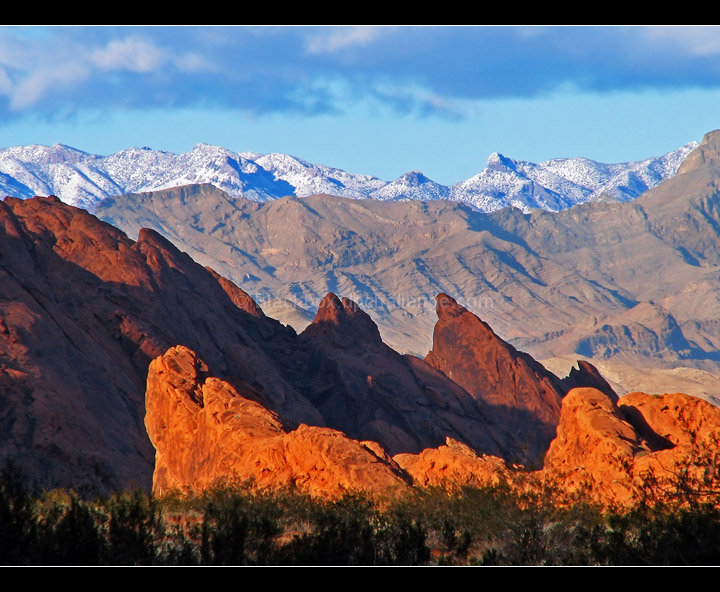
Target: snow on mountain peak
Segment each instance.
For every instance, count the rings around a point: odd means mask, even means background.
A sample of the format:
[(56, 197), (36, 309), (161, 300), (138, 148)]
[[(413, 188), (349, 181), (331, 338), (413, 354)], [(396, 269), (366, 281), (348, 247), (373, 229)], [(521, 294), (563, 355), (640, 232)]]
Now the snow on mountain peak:
[(515, 161), (510, 159), (498, 152), (494, 152), (488, 157), (487, 166), (488, 169), (496, 170), (515, 169)]
[(200, 142), (187, 153), (177, 154), (148, 148), (129, 148), (108, 156), (93, 155), (62, 144), (50, 146), (18, 146), (0, 150), (0, 191), (20, 197), (54, 194), (67, 203), (91, 209), (103, 198), (194, 183), (210, 183), (236, 197), (265, 201), (291, 195), (301, 198), (312, 194), (325, 193), (358, 199), (368, 198), (382, 200), (451, 200), (464, 202), (483, 211), (491, 211), (512, 205), (523, 209), (540, 208), (555, 211), (600, 198), (627, 201), (675, 174), (680, 165), (697, 143), (693, 142), (660, 157), (630, 163), (604, 164), (584, 158), (567, 158), (538, 163), (512, 160), (497, 151), (489, 156), (486, 168), (467, 180), (447, 186), (432, 181), (419, 170), (411, 170), (390, 183), (370, 175), (355, 174), (321, 164), (315, 164), (287, 154), (275, 153), (264, 155), (252, 152), (237, 153), (225, 148)]

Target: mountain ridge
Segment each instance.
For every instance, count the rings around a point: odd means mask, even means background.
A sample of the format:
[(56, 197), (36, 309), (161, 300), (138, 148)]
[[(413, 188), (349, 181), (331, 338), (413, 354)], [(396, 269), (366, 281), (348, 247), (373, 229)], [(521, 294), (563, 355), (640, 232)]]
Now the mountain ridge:
[[(47, 488), (59, 486), (94, 487), (100, 490), (136, 485), (148, 488), (153, 468), (153, 452), (143, 420), (149, 363), (178, 345), (193, 351), (187, 371), (170, 380), (168, 393), (185, 389), (188, 376), (199, 379), (176, 404), (202, 404), (202, 385), (209, 374), (231, 386), (220, 389), (232, 398), (236, 392), (249, 401), (243, 408), (265, 408), (293, 438), (306, 434), (301, 425), (340, 430), (351, 439), (375, 442), (390, 454), (415, 453), (445, 444), (448, 437), (479, 452), (538, 463), (547, 441), (529, 450), (520, 444), (526, 439), (533, 441), (534, 426), (519, 434), (479, 396), (470, 393), (422, 359), (398, 353), (383, 342), (373, 319), (352, 300), (327, 293), (312, 324), (301, 334), (271, 318), (240, 287), (192, 259), (155, 230), (142, 228), (136, 241), (83, 209), (70, 206), (53, 197), (28, 199), (6, 198), (0, 204), (0, 398), (0, 456), (20, 463), (28, 479)], [(502, 389), (509, 396), (494, 403), (513, 409), (516, 385), (508, 381)]]
[(717, 373), (720, 344), (720, 303), (716, 269), (720, 264), (720, 207), (717, 186), (720, 174), (715, 132), (707, 135), (699, 149), (704, 155), (694, 168), (690, 160), (682, 172), (628, 203), (588, 202), (556, 213), (508, 208), (485, 214), (465, 204), (448, 201), (385, 202), (318, 195), (300, 199), (287, 197), (262, 204), (229, 196), (212, 186), (194, 186), (109, 199), (97, 208), (98, 216), (134, 235), (141, 226), (152, 226), (200, 260), (244, 287), (262, 306), (269, 302), (277, 317), (301, 331), (313, 317), (320, 299), (328, 292), (343, 293), (371, 312), (386, 343), (399, 351), (423, 356), (430, 348), (431, 326), (426, 313), (435, 306), (435, 295), (445, 291), (481, 314), (502, 338), (539, 359), (572, 355), (634, 365), (640, 356), (643, 366), (666, 367), (678, 364)]
[(595, 200), (628, 201), (673, 175), (697, 143), (691, 142), (665, 155), (627, 163), (607, 164), (584, 158), (565, 158), (536, 163), (511, 159), (498, 153), (490, 155), (486, 168), (467, 180), (443, 186), (418, 171), (410, 171), (389, 182), (370, 175), (357, 174), (280, 153), (260, 154), (249, 152), (234, 152), (226, 148), (200, 143), (188, 152), (178, 154), (146, 147), (125, 149), (107, 156), (94, 155), (63, 144), (18, 146), (0, 150), (0, 192), (17, 197), (27, 198), (36, 195), (56, 195), (66, 203), (92, 210), (104, 199), (124, 194), (160, 190), (183, 185), (209, 183), (225, 191), (228, 195), (263, 202), (289, 196), (301, 197), (322, 193), (357, 199), (375, 199), (381, 201), (410, 200), (447, 200), (467, 203), (482, 211), (493, 211), (504, 207), (537, 208), (559, 211), (577, 204)]

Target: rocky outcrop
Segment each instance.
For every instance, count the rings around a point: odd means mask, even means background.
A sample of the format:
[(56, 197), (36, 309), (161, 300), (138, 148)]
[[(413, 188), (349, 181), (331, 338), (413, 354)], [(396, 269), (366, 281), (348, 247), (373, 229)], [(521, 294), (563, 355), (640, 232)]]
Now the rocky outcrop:
[[(315, 405), (329, 425), (356, 439), (376, 441), (391, 454), (418, 453), (426, 448), (440, 446), (448, 436), (465, 443), (482, 453), (506, 456), (513, 455), (513, 443), (494, 420), (489, 409), (459, 386), (418, 358), (400, 355), (384, 343), (374, 322), (355, 302), (331, 293), (323, 298), (314, 320), (300, 336), (307, 346), (301, 375), (295, 375), (299, 390)], [(298, 348), (296, 356), (304, 355)]]
[(491, 408), (496, 421), (519, 442), (524, 442), (526, 459), (539, 461), (545, 453), (550, 442), (554, 436), (559, 417), (563, 391), (559, 379), (528, 355), (520, 352), (497, 336), (489, 326), (446, 294), (438, 294), (436, 309), (438, 320), (433, 333), (433, 347), (424, 360), (461, 386), (475, 398)]
[(466, 445), (448, 438), (445, 445), (431, 449), (427, 449), (418, 454), (401, 454), (394, 456), (393, 460), (409, 474), (415, 485), (423, 487), (442, 487), (451, 489), (464, 486), (475, 487), (483, 487), (489, 485), (496, 485), (510, 480), (511, 473), (504, 461), (498, 457), (485, 455), (479, 455)]
[(209, 376), (207, 366), (189, 349), (178, 345), (150, 364), (146, 397), (147, 414), (145, 421), (149, 435), (157, 451), (152, 490), (159, 495), (176, 489), (198, 491), (221, 485), (251, 484), (260, 488), (291, 488), (315, 495), (332, 497), (347, 491), (363, 490), (384, 491), (406, 487), (410, 481), (400, 468), (376, 444), (354, 441), (337, 430), (303, 425), (292, 431), (286, 430), (278, 416), (242, 394), (239, 389), (222, 380)]
[(291, 426), (305, 422), (324, 426), (322, 415), (287, 382), (263, 345), (268, 341), (297, 338), (292, 330), (265, 316), (245, 292), (196, 263), (153, 230), (143, 230), (136, 241), (84, 211), (66, 205), (54, 198), (6, 199), (0, 205), (0, 388), (3, 403), (0, 407), (0, 459), (13, 458), (31, 484), (45, 488), (68, 486), (105, 490), (136, 486), (149, 489), (153, 470), (153, 450), (143, 425), (145, 384), (149, 362), (179, 342), (199, 352), (221, 378), (251, 383), (258, 401), (280, 412)]
[(679, 394), (656, 396), (633, 392), (618, 401), (597, 389), (589, 387), (572, 389), (563, 400), (559, 425), (542, 469), (531, 474), (509, 465), (501, 458), (482, 454), (448, 436), (444, 444), (418, 452), (389, 455), (376, 441), (358, 441), (335, 429), (304, 425), (289, 430), (278, 416), (255, 401), (258, 395), (249, 384), (230, 383), (213, 377), (204, 362), (188, 348), (177, 345), (151, 363), (147, 384), (145, 425), (156, 451), (153, 491), (158, 495), (174, 491), (201, 491), (218, 486), (241, 485), (264, 489), (295, 489), (319, 497), (336, 497), (346, 492), (363, 491), (373, 494), (394, 494), (413, 486), (455, 488), (507, 484), (523, 491), (540, 483), (554, 487), (558, 502), (581, 495), (605, 505), (625, 506), (640, 501), (668, 501), (676, 496), (685, 502), (694, 495), (718, 491), (717, 459), (720, 436), (720, 410), (702, 400)]
[(557, 430), (557, 437), (552, 442), (545, 459), (543, 471), (545, 477), (555, 481), (565, 493), (588, 491), (595, 495), (602, 495), (614, 502), (625, 502), (631, 499), (633, 494), (632, 472), (634, 460), (638, 454), (649, 454), (652, 450), (620, 412), (616, 404), (609, 396), (594, 388), (577, 388), (570, 391), (563, 400), (561, 417)]
[(594, 365), (584, 360), (577, 360), (577, 368), (571, 367), (569, 374), (560, 381), (561, 388), (566, 393), (574, 388), (585, 387), (591, 387), (601, 391), (615, 401), (618, 399), (618, 395), (612, 387)]
[(633, 393), (623, 397), (617, 402), (593, 387), (573, 389), (564, 399), (557, 435), (546, 456), (542, 475), (566, 493), (586, 493), (601, 503), (626, 505), (645, 499), (649, 501), (677, 499), (687, 501), (706, 492), (720, 491), (716, 466), (720, 436), (720, 409), (700, 399), (681, 394), (652, 395)]

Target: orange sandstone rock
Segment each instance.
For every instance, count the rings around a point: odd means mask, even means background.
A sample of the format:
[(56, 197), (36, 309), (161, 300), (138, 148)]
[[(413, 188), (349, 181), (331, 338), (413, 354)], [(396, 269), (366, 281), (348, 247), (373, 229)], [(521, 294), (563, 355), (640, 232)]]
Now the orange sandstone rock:
[(392, 458), (412, 477), (414, 485), (423, 486), (441, 486), (448, 487), (469, 486), (479, 487), (496, 484), (510, 477), (510, 473), (504, 460), (494, 456), (478, 455), (468, 446), (451, 438), (447, 438), (445, 445), (437, 448), (427, 449), (418, 454), (397, 454)]
[(385, 491), (408, 486), (409, 479), (378, 445), (367, 445), (347, 437), (337, 430), (301, 425), (294, 431), (286, 431), (277, 415), (244, 396), (227, 382), (209, 376), (205, 364), (189, 349), (178, 345), (150, 364), (146, 401), (146, 424), (150, 438), (156, 448), (156, 464), (153, 480), (153, 491), (159, 495), (173, 489), (203, 490), (216, 485), (250, 482), (258, 488), (295, 487), (312, 495), (332, 496), (353, 490)]
[(577, 388), (571, 390), (564, 399), (556, 438), (551, 444), (546, 456), (543, 471), (545, 477), (555, 481), (566, 492), (571, 493), (586, 489), (595, 497), (601, 494), (607, 501), (627, 502), (632, 496), (631, 469), (637, 453), (648, 453), (650, 449), (638, 435), (634, 427), (623, 418), (617, 406), (609, 396), (594, 388)]
[(496, 422), (526, 448), (525, 459), (537, 461), (541, 459), (554, 436), (560, 413), (562, 389), (559, 379), (530, 356), (517, 350), (497, 336), (489, 326), (446, 294), (438, 294), (436, 308), (438, 319), (433, 336), (433, 349), (424, 360), (461, 386), (474, 397), (489, 407)]
[(632, 393), (621, 398), (617, 404), (607, 395), (594, 388), (578, 388), (570, 391), (564, 400), (557, 435), (546, 456), (542, 475), (568, 493), (585, 490), (597, 501), (606, 504), (630, 504), (644, 497), (650, 501), (665, 500), (687, 501), (693, 496), (719, 490), (717, 480), (716, 462), (720, 449), (720, 409), (700, 399), (682, 394), (655, 396), (642, 393)]

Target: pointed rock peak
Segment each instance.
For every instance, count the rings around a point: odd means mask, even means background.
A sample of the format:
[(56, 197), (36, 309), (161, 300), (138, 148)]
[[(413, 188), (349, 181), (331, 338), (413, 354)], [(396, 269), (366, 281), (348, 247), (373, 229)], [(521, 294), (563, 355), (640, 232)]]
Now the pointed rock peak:
[(539, 462), (555, 434), (563, 392), (556, 377), (530, 356), (517, 350), (494, 333), (491, 327), (474, 314), (460, 305), (449, 295), (442, 293), (437, 296), (437, 308), (438, 320), (433, 331), (433, 347), (424, 360), (462, 387), (474, 398), (492, 407), (499, 426), (514, 438), (532, 443), (527, 450), (527, 457), (523, 461)]
[(316, 323), (326, 321), (337, 323), (344, 310), (343, 304), (336, 294), (332, 293), (329, 293), (321, 300), (313, 323)]
[(399, 180), (403, 182), (404, 184), (412, 186), (418, 186), (422, 184), (426, 183), (430, 180), (419, 170), (414, 170), (404, 174)]
[(347, 347), (354, 345), (367, 346), (373, 344), (381, 344), (382, 342), (377, 326), (367, 313), (361, 309), (357, 303), (345, 297), (341, 300), (335, 293), (328, 293), (321, 302), (314, 320), (303, 333), (311, 338), (321, 336), (336, 346)]
[(436, 296), (436, 311), (439, 319), (451, 318), (459, 316), (469, 311), (457, 303), (457, 301), (446, 293), (441, 293)]
[(563, 378), (561, 382), (563, 390), (567, 393), (574, 388), (581, 388), (590, 387), (598, 390), (610, 398), (613, 402), (617, 402), (618, 396), (612, 387), (593, 364), (583, 360), (577, 360), (577, 369), (572, 367), (567, 377)]
[(487, 163), (487, 168), (493, 170), (508, 170), (506, 169), (515, 170), (515, 165), (514, 161), (503, 155), (497, 152), (495, 152), (489, 156)]
[(720, 161), (720, 130), (715, 130), (705, 134), (701, 143), (698, 147), (689, 154), (678, 170), (678, 175), (687, 173), (698, 169), (710, 163)]

